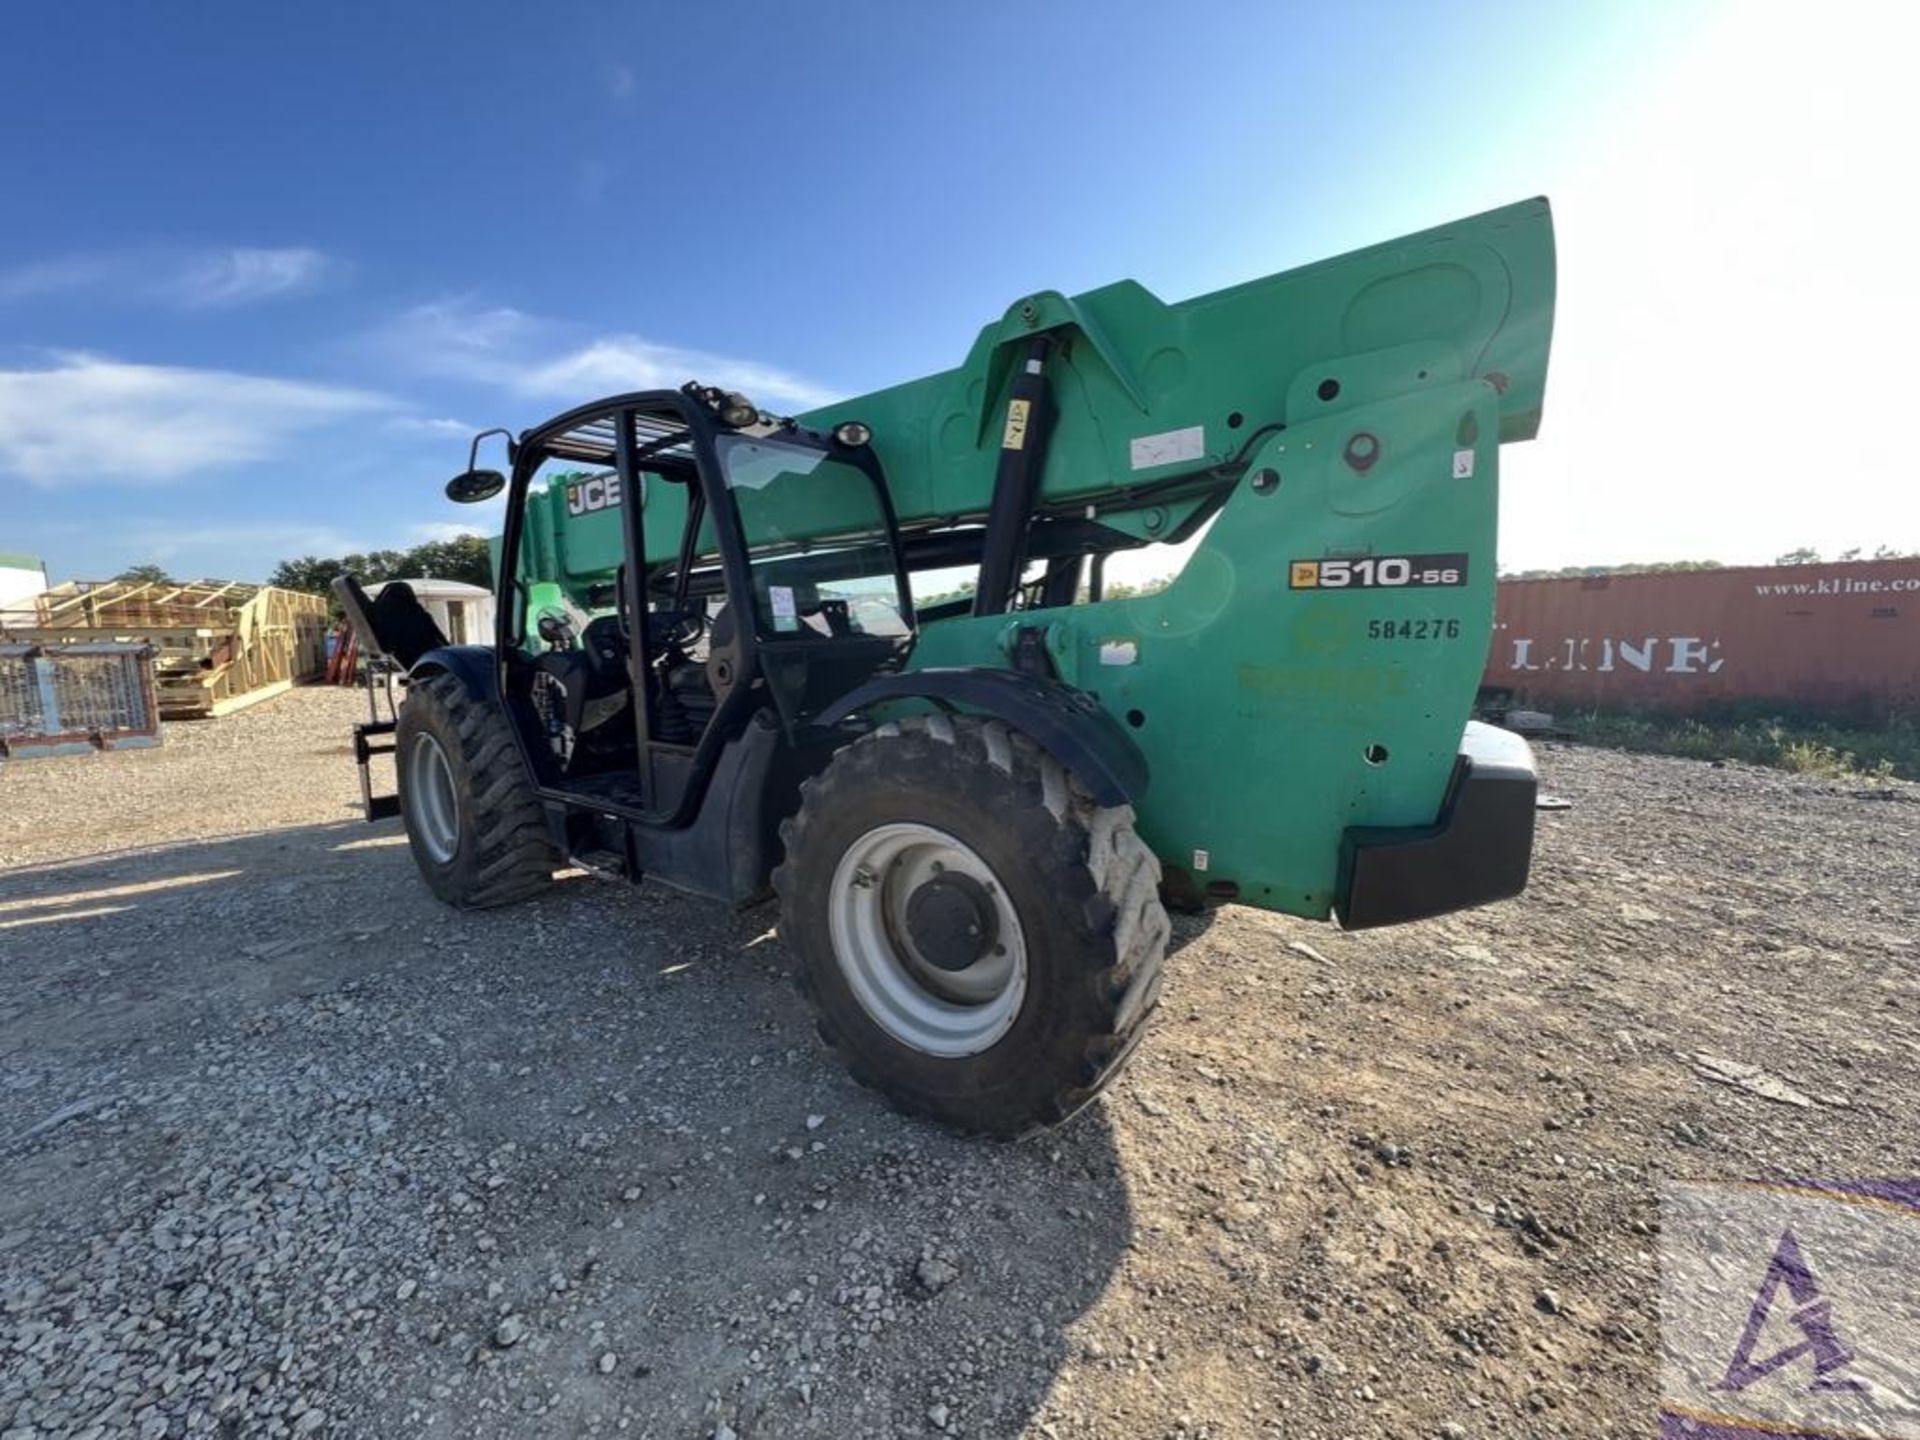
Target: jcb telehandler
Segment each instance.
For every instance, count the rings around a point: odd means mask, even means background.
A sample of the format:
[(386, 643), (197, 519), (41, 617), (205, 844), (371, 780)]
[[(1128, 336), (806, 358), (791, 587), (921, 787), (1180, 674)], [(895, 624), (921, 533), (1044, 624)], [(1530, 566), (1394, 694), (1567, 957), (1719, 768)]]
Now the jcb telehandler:
[[(404, 586), (336, 585), (367, 646), (406, 668), (405, 703), (355, 735), (369, 817), (402, 814), (414, 858), (434, 893), (457, 906), (492, 906), (534, 894), (570, 863), (746, 904), (772, 891), (822, 1032), (856, 1075), (904, 1109), (974, 1131), (1014, 1135), (1070, 1116), (1116, 1074), (1156, 1006), (1169, 930), (1166, 909), (1230, 901), (1365, 928), (1515, 896), (1529, 873), (1536, 777), (1523, 741), (1468, 721), (1494, 621), (1497, 450), (1536, 433), (1542, 407), (1555, 283), (1550, 212), (1538, 199), (1170, 306), (1130, 281), (1081, 294), (1032, 293), (983, 331), (960, 367), (789, 419), (700, 383), (598, 399), (505, 440), (510, 474), (476, 468), (483, 433), (447, 493), (457, 501), (506, 494), (493, 645), (449, 645)], [(1201, 536), (1174, 580), (1156, 593), (1106, 594), (1111, 556)], [(374, 797), (367, 760), (392, 750), (399, 794)]]

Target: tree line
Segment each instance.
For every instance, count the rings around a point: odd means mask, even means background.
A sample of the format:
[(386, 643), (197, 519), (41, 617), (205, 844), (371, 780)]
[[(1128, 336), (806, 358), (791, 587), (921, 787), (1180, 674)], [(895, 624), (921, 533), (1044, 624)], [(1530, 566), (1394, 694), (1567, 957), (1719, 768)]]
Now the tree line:
[(369, 585), (392, 579), (428, 578), (454, 580), (492, 589), (492, 566), (487, 538), (476, 535), (462, 535), (446, 541), (430, 541), (406, 550), (385, 549), (333, 558), (307, 556), (279, 562), (266, 583), (283, 588), (329, 595), (332, 579), (346, 572)]
[[(1501, 572), (1501, 578), (1522, 580), (1656, 574), (1718, 570), (1726, 566), (1718, 560), (1678, 560), (1670, 561), (1543, 568)], [(1866, 559), (1877, 561), (1920, 558), (1920, 552), (1899, 550), (1882, 544), (1870, 555), (1865, 554), (1862, 547), (1854, 547), (1832, 556), (1832, 562), (1845, 563)], [(1778, 555), (1772, 563), (1778, 565), (1827, 564), (1826, 557), (1813, 547), (1799, 547)]]
[[(298, 591), (331, 595), (331, 581), (341, 573), (350, 573), (367, 585), (400, 578), (426, 578), (454, 580), (491, 589), (493, 581), (489, 542), (481, 535), (461, 535), (445, 541), (432, 541), (407, 549), (383, 549), (334, 557), (307, 556), (280, 561), (265, 581), (268, 585)], [(182, 584), (164, 566), (150, 563), (131, 566), (113, 577), (116, 581), (155, 584)]]

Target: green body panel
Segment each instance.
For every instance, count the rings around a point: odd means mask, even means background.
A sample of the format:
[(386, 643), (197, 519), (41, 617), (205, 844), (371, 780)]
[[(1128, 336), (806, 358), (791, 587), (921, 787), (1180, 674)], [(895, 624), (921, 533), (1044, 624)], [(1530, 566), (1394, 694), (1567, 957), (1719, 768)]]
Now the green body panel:
[[(1499, 443), (1534, 436), (1543, 404), (1554, 295), (1553, 231), (1546, 201), (1534, 200), (1173, 305), (1126, 281), (1070, 298), (1049, 291), (1024, 298), (981, 333), (961, 367), (800, 416), (816, 431), (853, 418), (869, 424), (902, 526), (985, 517), (1006, 432), (1008, 389), (1031, 336), (1047, 331), (1057, 344), (1047, 366), (1057, 411), (1039, 499), (1139, 538), (1177, 537), (1197, 502), (1191, 496), (1135, 495), (1136, 488), (1210, 473), (1236, 478), (1230, 495), (1180, 576), (1163, 592), (1101, 603), (925, 624), (910, 666), (1007, 665), (1015, 628), (1043, 625), (1061, 678), (1090, 692), (1135, 736), (1150, 763), (1151, 784), (1136, 806), (1141, 833), (1162, 860), (1257, 906), (1323, 918), (1333, 900), (1342, 832), (1349, 826), (1420, 826), (1438, 818), (1492, 635)], [(616, 512), (569, 516), (561, 484), (534, 502), (525, 571), (579, 595), (619, 564)], [(1300, 587), (1293, 566), (1342, 559), (1436, 574), (1458, 568), (1459, 584)], [(685, 512), (681, 487), (654, 482), (645, 497), (648, 559), (671, 556)], [(867, 520), (821, 508), (795, 520), (797, 530), (830, 537)]]
[[(1151, 785), (1135, 806), (1141, 835), (1164, 863), (1186, 869), (1201, 884), (1231, 885), (1243, 903), (1323, 918), (1332, 902), (1342, 830), (1351, 825), (1407, 826), (1431, 823), (1439, 812), (1487, 654), (1493, 620), (1497, 398), (1484, 384), (1457, 383), (1303, 423), (1261, 443), (1252, 464), (1279, 473), (1279, 487), (1265, 494), (1242, 482), (1174, 583), (1158, 593), (1073, 607), (943, 621), (923, 627), (913, 666), (1007, 664), (1012, 635), (1019, 626), (1049, 625), (1048, 644), (1063, 679), (1088, 691), (1130, 729), (1150, 761)], [(1294, 590), (1289, 563), (1349, 552), (1382, 555), (1466, 554), (1466, 584), (1418, 589)], [(1355, 426), (1378, 436), (1383, 458), (1362, 481), (1341, 456)], [(1455, 432), (1466, 414), (1482, 425), (1471, 478), (1454, 479)]]
[[(528, 582), (555, 584), (575, 605), (584, 608), (586, 588), (612, 579), (625, 556), (619, 504), (577, 514), (569, 512), (571, 486), (589, 478), (589, 472), (563, 472), (551, 475), (529, 492), (518, 569)], [(655, 476), (644, 497), (649, 562), (657, 562), (674, 556), (686, 517), (687, 495), (684, 486), (659, 482)], [(536, 613), (552, 600), (544, 594), (528, 604), (528, 613)], [(493, 567), (497, 575), (500, 557), (500, 537), (491, 540)]]

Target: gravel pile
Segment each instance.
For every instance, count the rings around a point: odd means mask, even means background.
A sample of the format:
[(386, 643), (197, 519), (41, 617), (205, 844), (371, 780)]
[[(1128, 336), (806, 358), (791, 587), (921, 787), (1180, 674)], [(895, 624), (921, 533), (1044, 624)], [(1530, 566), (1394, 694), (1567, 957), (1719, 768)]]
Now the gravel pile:
[(1808, 783), (1768, 772), (1554, 747), (1541, 756), (1549, 784), (1575, 807), (1542, 815), (1537, 885), (1521, 903), (1359, 937), (1235, 908), (1179, 925), (1161, 1016), (1126, 1077), (1073, 1127), (1015, 1147), (966, 1142), (894, 1116), (831, 1065), (792, 987), (772, 916), (577, 877), (532, 904), (476, 916), (449, 912), (426, 895), (393, 824), (361, 825), (346, 738), (356, 696), (306, 690), (222, 721), (170, 728), (162, 750), (0, 766), (0, 1436), (139, 1435), (1173, 1436), (1642, 1435), (1658, 1377), (1655, 1187), (1667, 1175), (1915, 1173), (1920, 1167), (1920, 806), (1915, 789)]

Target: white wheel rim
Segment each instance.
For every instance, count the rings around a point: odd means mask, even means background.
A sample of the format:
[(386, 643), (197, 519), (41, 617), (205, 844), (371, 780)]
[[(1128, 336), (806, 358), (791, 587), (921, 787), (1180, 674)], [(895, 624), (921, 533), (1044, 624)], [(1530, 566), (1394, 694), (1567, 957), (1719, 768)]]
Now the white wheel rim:
[(436, 863), (449, 864), (457, 851), (459, 808), (450, 765), (443, 748), (430, 733), (422, 733), (415, 738), (408, 755), (408, 812), (413, 832)]
[[(833, 951), (842, 976), (867, 1015), (893, 1039), (922, 1053), (945, 1057), (969, 1056), (988, 1049), (1008, 1031), (1021, 1011), (1027, 987), (1027, 959), (1020, 920), (999, 878), (972, 849), (943, 831), (915, 823), (892, 823), (871, 829), (847, 849), (836, 868), (830, 887), (828, 910)], [(907, 902), (917, 889), (944, 869), (969, 877), (987, 891), (996, 912), (996, 946), (962, 970), (945, 970), (931, 964), (915, 949), (906, 922)]]

